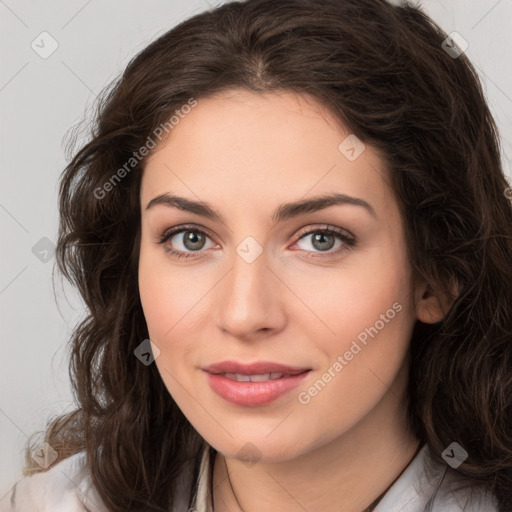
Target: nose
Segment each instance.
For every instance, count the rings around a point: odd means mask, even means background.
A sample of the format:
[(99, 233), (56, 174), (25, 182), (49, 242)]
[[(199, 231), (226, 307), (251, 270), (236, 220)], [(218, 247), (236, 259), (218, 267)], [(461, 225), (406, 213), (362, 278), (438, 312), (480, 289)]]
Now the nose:
[(224, 332), (241, 340), (249, 341), (265, 336), (269, 336), (282, 330), (286, 323), (286, 310), (283, 300), (282, 284), (272, 270), (265, 250), (253, 262), (235, 253), (232, 268), (219, 284), (218, 291), (215, 302), (216, 306), (216, 325)]

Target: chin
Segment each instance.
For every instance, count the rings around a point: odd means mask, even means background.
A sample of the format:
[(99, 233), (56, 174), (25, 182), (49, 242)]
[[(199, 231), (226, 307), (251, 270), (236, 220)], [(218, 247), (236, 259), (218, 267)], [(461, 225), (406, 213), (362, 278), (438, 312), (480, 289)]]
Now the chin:
[(280, 436), (274, 432), (267, 437), (267, 430), (260, 429), (256, 429), (254, 435), (247, 431), (242, 435), (219, 439), (210, 440), (206, 439), (209, 444), (216, 450), (228, 458), (236, 459), (251, 465), (260, 462), (270, 463), (283, 462), (293, 459), (314, 448), (304, 445), (304, 436), (299, 433), (297, 437), (291, 436), (289, 430), (284, 430)]

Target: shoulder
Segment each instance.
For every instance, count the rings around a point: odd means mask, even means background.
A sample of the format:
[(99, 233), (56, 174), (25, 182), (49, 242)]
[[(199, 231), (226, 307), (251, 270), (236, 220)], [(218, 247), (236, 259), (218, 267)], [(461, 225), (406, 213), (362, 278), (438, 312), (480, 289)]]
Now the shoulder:
[(93, 485), (87, 466), (87, 462), (85, 452), (81, 451), (63, 460), (47, 471), (34, 474), (30, 476), (23, 476), (0, 502), (0, 509), (5, 512), (108, 512)]
[[(61, 461), (49, 470), (31, 475), (22, 477), (0, 501), (0, 512), (109, 512), (92, 482), (85, 452), (81, 451)], [(188, 503), (191, 490), (194, 486), (194, 461), (191, 460), (185, 464), (177, 479), (177, 485), (178, 493), (174, 510), (180, 511), (189, 509)]]
[(436, 498), (436, 504), (433, 510), (440, 510), (448, 512), (498, 512), (498, 505), (493, 495), (488, 491), (482, 487), (473, 485), (471, 480), (461, 476), (450, 468), (448, 468), (445, 480), (439, 491), (439, 495)]
[(374, 512), (499, 512), (497, 503), (494, 497), (480, 487), (475, 486), (471, 480), (462, 476), (456, 471), (446, 464), (440, 464), (433, 458), (429, 447), (425, 444), (418, 454), (386, 494), (376, 508)]

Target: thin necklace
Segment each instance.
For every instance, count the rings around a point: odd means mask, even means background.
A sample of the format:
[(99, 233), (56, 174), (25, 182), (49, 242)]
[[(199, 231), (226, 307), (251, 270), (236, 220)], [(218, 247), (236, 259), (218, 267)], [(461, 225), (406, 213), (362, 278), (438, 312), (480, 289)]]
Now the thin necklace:
[(230, 479), (229, 472), (227, 466), (226, 459), (224, 456), (224, 463), (226, 470), (227, 475), (229, 484), (231, 490), (239, 508), (242, 512), (244, 512), (243, 508), (241, 506), (234, 490)]
[[(361, 512), (372, 512), (376, 507), (381, 500), (391, 487), (398, 479), (402, 475), (405, 470), (411, 463), (419, 452), (423, 444), (420, 442), (417, 447), (416, 451), (412, 457), (393, 481), (389, 485), (379, 497), (375, 500), (365, 509)], [(238, 506), (241, 511), (244, 512), (244, 510), (241, 505), (233, 488), (230, 478), (225, 457), (223, 457), (227, 476), (231, 491), (232, 492)]]

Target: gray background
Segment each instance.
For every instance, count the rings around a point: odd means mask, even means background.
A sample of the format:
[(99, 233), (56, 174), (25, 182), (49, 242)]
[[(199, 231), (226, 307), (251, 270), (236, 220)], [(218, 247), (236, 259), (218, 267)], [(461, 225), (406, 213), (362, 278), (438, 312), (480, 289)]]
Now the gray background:
[[(2, 263), (0, 269), (1, 332), (0, 379), (0, 499), (20, 477), (23, 449), (29, 434), (44, 428), (49, 417), (72, 409), (72, 401), (67, 368), (67, 341), (73, 326), (83, 313), (81, 302), (74, 290), (60, 279), (56, 279), (57, 303), (54, 298), (51, 277), (53, 264), (52, 247), (56, 240), (58, 221), (57, 198), (57, 178), (66, 163), (62, 144), (65, 133), (81, 119), (101, 89), (123, 69), (133, 55), (180, 21), (215, 4), (212, 0), (123, 0), (55, 0), (51, 2), (0, 0), (0, 17), (1, 67), (0, 71), (1, 139), (1, 163), (0, 218), (2, 230)], [(501, 131), (503, 161), (507, 175), (512, 177), (512, 74), (510, 63), (512, 44), (512, 0), (424, 0), (421, 5), (449, 33), (458, 31), (469, 44), (467, 54), (480, 73), (491, 109)], [(30, 46), (38, 44), (40, 53), (51, 48), (48, 37), (42, 44), (40, 34), (46, 30), (58, 43), (57, 51), (44, 59)]]

